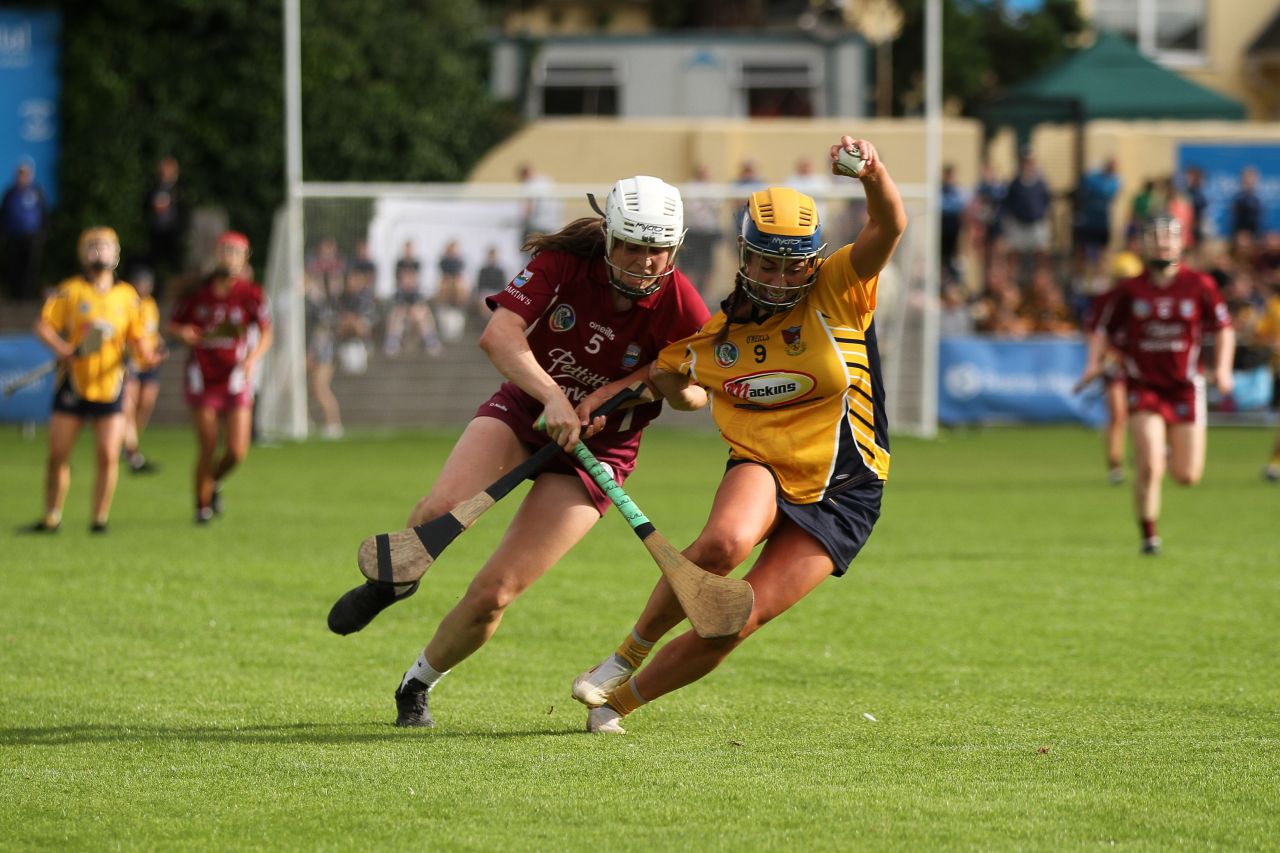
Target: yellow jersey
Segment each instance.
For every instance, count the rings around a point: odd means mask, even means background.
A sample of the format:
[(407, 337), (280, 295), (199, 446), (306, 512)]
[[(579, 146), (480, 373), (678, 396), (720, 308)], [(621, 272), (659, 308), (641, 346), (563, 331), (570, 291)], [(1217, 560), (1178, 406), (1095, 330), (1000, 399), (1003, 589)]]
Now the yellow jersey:
[(883, 384), (873, 321), (879, 276), (860, 282), (851, 264), (851, 246), (845, 246), (820, 264), (813, 288), (797, 305), (757, 322), (733, 323), (724, 335), (725, 311), (717, 312), (697, 334), (666, 347), (658, 357), (658, 369), (685, 374), (709, 392), (714, 421), (731, 448), (731, 457), (765, 464), (772, 470), (787, 501), (810, 504), (850, 483), (887, 479), (890, 457)]
[(131, 285), (120, 281), (104, 292), (98, 291), (85, 278), (77, 276), (63, 281), (42, 308), (41, 318), (71, 345), (79, 347), (87, 338), (100, 337), (101, 342), (96, 351), (79, 354), (72, 358), (67, 375), (59, 375), (58, 385), (66, 379), (79, 397), (90, 402), (113, 402), (121, 393), (125, 374), (124, 361), (127, 347), (136, 345), (144, 333), (138, 295)]

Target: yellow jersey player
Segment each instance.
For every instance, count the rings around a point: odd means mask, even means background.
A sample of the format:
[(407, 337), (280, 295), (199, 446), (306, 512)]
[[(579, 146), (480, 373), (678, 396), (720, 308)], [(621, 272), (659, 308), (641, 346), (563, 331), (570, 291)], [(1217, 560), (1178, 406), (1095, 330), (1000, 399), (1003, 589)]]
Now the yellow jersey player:
[(97, 471), (92, 497), (91, 531), (105, 533), (117, 477), (124, 427), (122, 410), (126, 349), (132, 347), (143, 365), (151, 362), (155, 354), (145, 336), (137, 293), (131, 285), (116, 280), (115, 273), (120, 257), (120, 244), (114, 229), (99, 227), (84, 230), (77, 245), (83, 274), (64, 281), (44, 305), (34, 332), (60, 359), (49, 429), (49, 445), (44, 516), (28, 529), (36, 533), (57, 531), (70, 480), (69, 456), (79, 432), (86, 419), (94, 424)]
[(755, 630), (802, 599), (829, 575), (843, 575), (877, 521), (890, 458), (884, 395), (874, 323), (878, 276), (891, 257), (907, 223), (900, 194), (872, 143), (845, 136), (830, 149), (832, 172), (858, 178), (866, 191), (868, 222), (854, 244), (839, 248), (825, 259), (815, 200), (793, 189), (773, 187), (751, 194), (739, 237), (740, 263), (733, 290), (718, 313), (694, 336), (663, 349), (652, 373), (653, 382), (675, 408), (688, 409), (711, 403), (714, 419), (731, 452), (704, 530), (683, 554), (708, 571), (726, 575), (763, 542), (761, 555), (745, 577), (756, 595), (753, 612), (741, 633), (709, 641), (690, 631), (670, 641), (646, 668), (636, 672), (655, 642), (685, 617), (665, 581), (660, 581), (630, 635), (613, 654), (574, 681), (572, 695), (589, 706), (588, 732), (621, 733), (620, 719), (643, 704), (705, 676)]

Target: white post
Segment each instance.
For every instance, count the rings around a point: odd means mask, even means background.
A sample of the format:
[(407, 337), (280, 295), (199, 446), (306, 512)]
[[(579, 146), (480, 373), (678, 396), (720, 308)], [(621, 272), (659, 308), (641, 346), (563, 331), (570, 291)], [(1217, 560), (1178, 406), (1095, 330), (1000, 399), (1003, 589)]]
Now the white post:
[(921, 418), (926, 437), (934, 437), (937, 432), (939, 312), (941, 267), (940, 258), (940, 227), (939, 192), (941, 168), (941, 101), (942, 52), (941, 0), (926, 0), (925, 15), (925, 106), (926, 128), (925, 163), (926, 167), (925, 198), (928, 214), (925, 218), (925, 301), (922, 332), (924, 343), (922, 378), (923, 392)]
[(300, 0), (284, 0), (284, 34), (286, 141), (286, 189), (288, 296), (291, 302), (290, 309), (286, 314), (290, 325), (287, 335), (281, 335), (295, 347), (294, 357), (288, 360), (290, 371), (289, 384), (293, 391), (289, 398), (292, 404), (288, 419), (290, 438), (303, 439), (307, 434), (307, 390), (305, 363), (305, 297), (303, 292), (304, 258), (301, 184), (303, 176), (301, 110), (301, 67)]

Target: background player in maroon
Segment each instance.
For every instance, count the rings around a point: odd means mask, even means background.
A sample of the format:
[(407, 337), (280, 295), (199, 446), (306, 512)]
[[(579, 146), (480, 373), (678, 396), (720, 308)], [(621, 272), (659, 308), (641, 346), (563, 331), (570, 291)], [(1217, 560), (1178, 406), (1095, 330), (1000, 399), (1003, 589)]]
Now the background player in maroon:
[[(249, 240), (238, 232), (226, 232), (216, 240), (216, 269), (175, 309), (167, 330), (190, 348), (184, 382), (184, 392), (198, 440), (198, 454), (195, 472), (196, 523), (204, 524), (221, 511), (221, 481), (246, 457), (252, 433), (253, 370), (272, 342), (271, 311), (260, 286), (243, 275), (249, 252)], [(225, 448), (220, 458), (217, 454), (220, 425), (224, 434)]]
[(1123, 354), (1136, 468), (1134, 487), (1135, 507), (1142, 534), (1142, 554), (1159, 554), (1162, 545), (1157, 528), (1166, 456), (1171, 476), (1180, 484), (1195, 485), (1203, 474), (1206, 445), (1206, 407), (1204, 382), (1199, 363), (1205, 332), (1218, 334), (1211, 377), (1222, 395), (1232, 391), (1235, 338), (1227, 308), (1210, 276), (1181, 265), (1183, 243), (1180, 222), (1168, 216), (1155, 216), (1143, 226), (1144, 270), (1141, 275), (1122, 282), (1102, 312), (1097, 330), (1090, 339), (1086, 367), (1080, 383), (1091, 381), (1103, 372), (1102, 356), (1110, 342)]
[[(578, 219), (554, 234), (532, 236), (525, 245), (533, 260), (499, 293), (487, 300), (494, 311), (480, 340), (481, 348), (507, 380), (480, 408), (455, 445), (427, 496), (412, 509), (409, 527), (442, 516), (529, 457), (548, 437), (568, 450), (584, 435), (591, 451), (623, 482), (634, 465), (643, 427), (660, 412), (660, 403), (645, 404), (588, 422), (588, 414), (636, 378), (643, 377), (662, 347), (699, 329), (709, 315), (696, 289), (673, 265), (684, 236), (683, 211), (679, 190), (654, 177), (640, 176), (616, 182), (606, 201), (605, 217)], [(496, 551), (479, 570), (463, 597), (442, 620), (422, 654), (404, 676), (396, 693), (399, 726), (433, 726), (426, 696), (441, 676), (480, 648), (498, 628), (505, 609), (589, 531), (610, 503), (588, 475), (562, 457), (538, 474)], [(356, 611), (364, 606), (364, 622), (333, 628), (341, 633), (357, 630), (389, 603), (412, 594), (418, 583), (396, 590), (370, 583), (357, 592)], [(539, 414), (545, 415), (546, 435), (533, 430)]]

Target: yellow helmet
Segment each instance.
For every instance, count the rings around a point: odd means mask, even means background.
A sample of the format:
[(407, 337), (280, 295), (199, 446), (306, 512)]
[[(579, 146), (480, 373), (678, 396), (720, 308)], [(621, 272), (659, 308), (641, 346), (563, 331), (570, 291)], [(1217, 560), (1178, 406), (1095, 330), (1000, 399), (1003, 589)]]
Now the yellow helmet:
[(1136, 277), (1143, 271), (1143, 263), (1137, 255), (1128, 251), (1120, 251), (1113, 256), (1110, 268), (1110, 275), (1113, 280), (1118, 280)]
[(84, 230), (78, 239), (78, 255), (81, 263), (85, 268), (93, 270), (114, 270), (120, 261), (120, 242), (117, 234), (113, 228), (97, 226)]
[[(824, 248), (818, 213), (814, 199), (791, 188), (773, 187), (752, 193), (743, 216), (739, 238), (740, 254), (739, 276), (745, 293), (752, 301), (769, 310), (783, 309), (797, 304), (816, 280), (816, 264)], [(799, 263), (804, 264), (805, 280), (801, 283), (789, 283), (780, 276), (766, 283), (748, 275), (752, 256), (773, 261), (784, 267)]]

